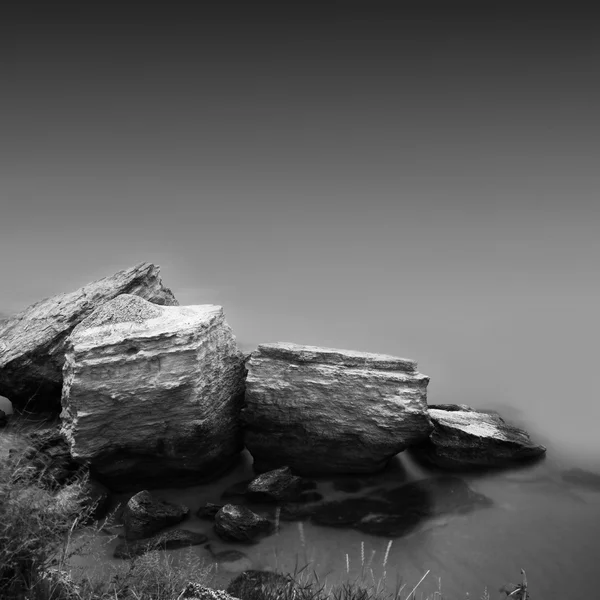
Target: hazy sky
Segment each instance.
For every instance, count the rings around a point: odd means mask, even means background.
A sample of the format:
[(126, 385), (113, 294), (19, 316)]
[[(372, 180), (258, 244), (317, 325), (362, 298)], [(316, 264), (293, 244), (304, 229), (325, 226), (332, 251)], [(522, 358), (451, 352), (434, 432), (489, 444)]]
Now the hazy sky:
[(599, 167), (600, 45), (594, 22), (585, 15), (538, 14), (459, 3), (410, 3), (338, 2), (311, 9), (227, 5), (229, 12), (162, 14), (148, 7), (143, 14), (47, 14), (0, 26), (0, 282), (0, 310), (12, 313), (43, 297), (65, 291), (144, 260), (161, 264), (163, 279), (182, 303), (220, 303), (243, 344), (283, 340), (386, 352), (413, 357), (431, 378), (431, 400), (511, 404), (539, 417), (540, 432), (566, 438), (585, 433), (590, 417), (599, 418), (597, 361), (600, 237)]

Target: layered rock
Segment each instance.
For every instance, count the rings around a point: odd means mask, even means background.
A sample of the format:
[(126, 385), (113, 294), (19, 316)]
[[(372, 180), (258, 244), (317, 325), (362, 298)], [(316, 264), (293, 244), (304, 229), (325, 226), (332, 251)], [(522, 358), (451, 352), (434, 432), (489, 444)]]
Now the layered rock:
[(477, 411), (465, 405), (439, 405), (430, 407), (429, 412), (434, 428), (428, 440), (422, 444), (411, 449), (412, 453), (418, 458), (441, 468), (459, 470), (475, 468), (500, 467), (509, 467), (523, 462), (541, 457), (546, 451), (546, 447), (532, 442), (527, 432), (506, 422), (497, 413)]
[(159, 276), (159, 268), (153, 264), (143, 263), (87, 285), (74, 292), (58, 295), (41, 301), (0, 323), (0, 395), (9, 398), (16, 409), (59, 411), (60, 405), (65, 347), (67, 338), (76, 325), (104, 303), (124, 293), (135, 295), (160, 305), (178, 305), (170, 290), (164, 287)]
[(64, 369), (63, 408), (63, 433), (69, 441), (73, 457), (82, 462), (88, 462), (101, 481), (118, 490), (198, 483), (220, 474), (236, 460), (243, 446), (238, 416), (243, 400), (245, 369), (241, 352), (219, 306), (209, 305), (179, 307), (155, 305), (133, 295), (121, 295), (103, 306), (79, 324), (69, 338)]
[(245, 443), (254, 458), (254, 469), (260, 473), (288, 464), (295, 473), (311, 475), (338, 473), (370, 473), (383, 469), (389, 459), (409, 446), (427, 439), (432, 427), (427, 411), (426, 392), (429, 378), (418, 372), (414, 361), (391, 356), (282, 343), (260, 345), (247, 363), (248, 371), (245, 406), (241, 413), (245, 428)]

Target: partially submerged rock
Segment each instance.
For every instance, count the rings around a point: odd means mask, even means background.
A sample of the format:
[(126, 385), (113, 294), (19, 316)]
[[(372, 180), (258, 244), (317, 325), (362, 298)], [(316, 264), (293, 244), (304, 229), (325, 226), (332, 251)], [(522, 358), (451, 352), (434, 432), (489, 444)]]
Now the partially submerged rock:
[(353, 497), (338, 501), (329, 501), (307, 506), (287, 505), (283, 508), (281, 515), (282, 520), (309, 520), (318, 525), (330, 527), (354, 529), (371, 535), (398, 538), (413, 532), (429, 520), (452, 514), (463, 514), (477, 509), (491, 506), (491, 500), (485, 496), (474, 491), (460, 478), (446, 476), (426, 479), (412, 482), (390, 489), (380, 489), (372, 491), (370, 495)]
[(245, 405), (241, 413), (245, 427), (244, 434), (246, 446), (254, 458), (254, 470), (261, 472), (287, 465), (297, 474), (312, 475), (338, 473), (370, 473), (383, 469), (389, 459), (409, 446), (427, 439), (432, 427), (427, 411), (426, 391), (429, 378), (417, 372), (415, 361), (390, 356), (283, 343), (261, 344), (247, 363), (248, 372)]
[(579, 468), (573, 468), (563, 471), (561, 475), (562, 480), (570, 484), (595, 492), (600, 492), (600, 474), (589, 471)]
[(252, 542), (264, 535), (272, 533), (274, 529), (273, 524), (267, 519), (255, 513), (246, 507), (227, 504), (216, 514), (215, 521), (215, 531), (224, 541)]
[(191, 546), (204, 544), (207, 540), (207, 536), (202, 533), (192, 531), (184, 529), (176, 529), (165, 532), (162, 532), (149, 538), (132, 541), (125, 541), (118, 544), (114, 551), (113, 557), (125, 559), (140, 556), (148, 552), (153, 551), (172, 550)]
[(135, 266), (89, 284), (74, 292), (54, 296), (41, 301), (0, 323), (0, 395), (9, 398), (16, 410), (59, 410), (63, 377), (62, 372), (67, 337), (77, 324), (106, 302), (124, 293), (135, 295), (157, 304), (176, 306), (177, 302), (170, 290), (164, 287), (159, 276), (159, 267), (147, 262)]
[(238, 459), (243, 444), (238, 415), (243, 401), (245, 369), (241, 352), (219, 306), (158, 306), (133, 295), (122, 295), (105, 304), (76, 327), (69, 339), (64, 370), (63, 407), (63, 433), (69, 441), (73, 457), (82, 462), (87, 462), (102, 481), (113, 489), (120, 490), (171, 485), (182, 486), (199, 483), (220, 475)]
[(299, 496), (303, 488), (302, 486), (303, 482), (301, 477), (293, 475), (291, 469), (287, 466), (281, 468), (266, 472), (260, 475), (251, 481), (246, 490), (246, 495), (250, 501), (257, 502), (278, 502), (289, 501)]
[(165, 528), (179, 523), (187, 517), (189, 510), (186, 506), (171, 503), (155, 498), (149, 491), (144, 490), (131, 497), (125, 507), (122, 518), (125, 532), (125, 539), (130, 540), (136, 540), (146, 538)]
[(196, 515), (199, 519), (209, 520), (214, 520), (216, 515), (223, 506), (223, 505), (212, 503), (207, 502), (197, 510)]
[(527, 432), (506, 422), (496, 413), (481, 412), (467, 407), (452, 408), (448, 410), (437, 408), (430, 408), (429, 412), (434, 428), (428, 440), (410, 450), (414, 456), (436, 466), (447, 469), (465, 469), (487, 467), (507, 467), (540, 457), (546, 452), (546, 448), (532, 442)]

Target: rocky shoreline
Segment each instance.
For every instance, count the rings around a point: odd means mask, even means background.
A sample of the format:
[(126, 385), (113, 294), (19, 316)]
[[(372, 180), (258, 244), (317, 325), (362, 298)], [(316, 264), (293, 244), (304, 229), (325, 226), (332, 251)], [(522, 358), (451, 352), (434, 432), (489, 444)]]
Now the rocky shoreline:
[[(260, 344), (248, 357), (240, 351), (221, 307), (213, 305), (179, 306), (172, 292), (162, 284), (157, 266), (143, 263), (70, 293), (47, 299), (0, 323), (0, 393), (12, 400), (16, 411), (49, 411), (60, 417), (60, 427), (29, 437), (29, 447), (20, 454), (60, 492), (84, 471), (90, 475), (90, 494), (101, 516), (111, 491), (131, 494), (121, 517), (125, 532), (114, 556), (128, 558), (151, 550), (205, 544), (210, 536), (179, 528), (191, 509), (168, 504), (153, 496), (153, 488), (184, 487), (216, 479), (235, 464), (244, 448), (253, 456), (254, 479), (240, 483), (220, 502), (200, 507), (197, 515), (211, 523), (216, 539), (250, 544), (277, 531), (279, 521), (309, 521), (325, 527), (343, 527), (390, 538), (405, 536), (423, 520), (484, 508), (492, 503), (452, 473), (474, 469), (507, 468), (543, 457), (546, 449), (497, 415), (460, 405), (427, 405), (428, 376), (421, 374), (413, 360), (384, 355), (279, 342)], [(391, 458), (404, 450), (443, 473), (415, 482), (400, 482), (390, 490), (364, 485), (364, 479), (383, 471)], [(332, 501), (315, 491), (315, 477), (343, 477), (353, 497)]]

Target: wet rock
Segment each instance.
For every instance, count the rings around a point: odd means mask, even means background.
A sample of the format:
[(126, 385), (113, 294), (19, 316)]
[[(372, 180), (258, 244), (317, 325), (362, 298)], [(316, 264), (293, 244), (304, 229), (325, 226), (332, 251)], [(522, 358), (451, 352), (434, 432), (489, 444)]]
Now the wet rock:
[(596, 492), (600, 492), (600, 474), (592, 472), (579, 468), (572, 468), (561, 473), (562, 480), (570, 484)]
[[(295, 585), (294, 581), (290, 576), (281, 574), (276, 572), (256, 570), (247, 570), (232, 580), (227, 588), (227, 593), (243, 600), (261, 600), (278, 597), (277, 590), (284, 590)], [(288, 597), (283, 593), (280, 597)]]
[(208, 550), (211, 555), (212, 560), (219, 565), (219, 569), (231, 573), (240, 573), (252, 568), (252, 562), (246, 554), (237, 550), (233, 550), (215, 551), (210, 543), (203, 546)]
[(255, 502), (282, 502), (291, 500), (299, 496), (302, 490), (302, 478), (294, 475), (288, 466), (266, 472), (253, 479), (247, 487), (246, 495), (249, 500)]
[(186, 506), (174, 504), (153, 497), (149, 491), (145, 490), (133, 495), (125, 506), (122, 517), (125, 533), (125, 539), (134, 540), (146, 538), (165, 528), (181, 522), (187, 517), (189, 510)]
[(218, 512), (215, 518), (215, 531), (224, 541), (252, 542), (264, 535), (272, 533), (274, 529), (273, 524), (267, 519), (258, 515), (246, 507), (227, 504)]
[(197, 583), (187, 583), (185, 588), (177, 598), (172, 600), (238, 600), (238, 599), (221, 590), (217, 590), (209, 588)]
[(243, 399), (245, 369), (242, 354), (237, 348), (235, 338), (220, 307), (212, 305), (192, 306), (158, 306), (133, 295), (121, 295), (105, 304), (79, 324), (68, 339), (64, 372), (62, 429), (75, 459), (89, 464), (97, 478), (116, 491), (146, 488), (198, 484), (219, 476), (239, 458), (243, 445), (238, 415)]
[(496, 413), (490, 413), (470, 410), (446, 410), (430, 408), (429, 413), (435, 427), (428, 440), (412, 448), (411, 453), (418, 459), (441, 468), (459, 470), (465, 469), (510, 467), (545, 455), (546, 448), (531, 441), (529, 435), (523, 430), (507, 423)]
[(390, 458), (411, 445), (426, 439), (433, 428), (427, 412), (426, 391), (429, 378), (417, 372), (415, 361), (388, 356), (283, 343), (260, 345), (246, 364), (248, 371), (245, 405), (240, 414), (245, 426), (245, 445), (253, 456), (255, 471), (262, 472), (287, 465), (296, 473), (309, 476), (337, 473), (370, 473), (383, 469)]
[(223, 506), (223, 505), (211, 503), (206, 503), (199, 508), (196, 514), (197, 517), (202, 519), (209, 520), (213, 520), (218, 512)]
[(135, 541), (125, 541), (118, 544), (114, 551), (113, 557), (124, 559), (136, 557), (151, 551), (162, 550), (170, 550), (197, 545), (204, 544), (208, 538), (204, 534), (183, 529), (175, 529), (166, 532), (162, 532), (147, 539), (142, 539)]
[(176, 305), (176, 301), (171, 291), (164, 287), (159, 276), (159, 267), (148, 263), (143, 263), (89, 284), (72, 293), (62, 294), (43, 300), (0, 323), (0, 395), (9, 398), (17, 410), (46, 410), (59, 411), (63, 378), (62, 371), (67, 338), (75, 326), (104, 303), (123, 293), (132, 294), (157, 304)]

